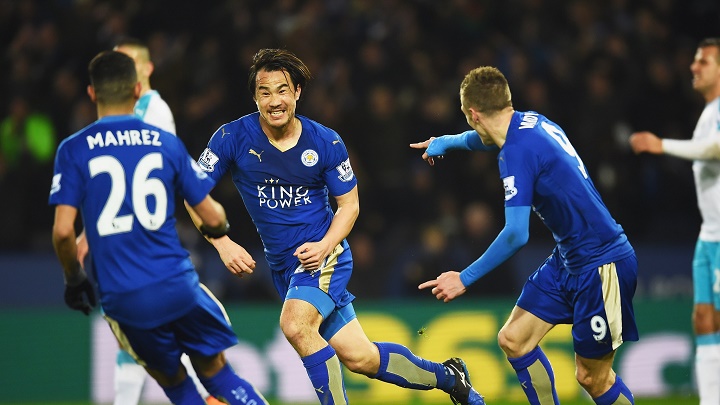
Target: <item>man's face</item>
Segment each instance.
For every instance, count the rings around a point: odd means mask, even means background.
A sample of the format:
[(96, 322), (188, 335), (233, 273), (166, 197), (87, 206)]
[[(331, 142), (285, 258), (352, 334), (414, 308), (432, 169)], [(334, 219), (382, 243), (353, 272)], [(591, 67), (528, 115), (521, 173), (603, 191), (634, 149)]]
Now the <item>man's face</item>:
[(269, 72), (261, 69), (256, 75), (255, 101), (262, 120), (268, 125), (273, 128), (280, 129), (285, 127), (294, 118), (297, 101), (300, 96), (300, 88), (294, 88), (289, 75), (284, 71), (275, 71)]
[(720, 65), (718, 65), (719, 49), (715, 46), (708, 46), (697, 49), (693, 63), (690, 68), (693, 76), (692, 83), (695, 90), (704, 95), (714, 91), (717, 87), (720, 80)]

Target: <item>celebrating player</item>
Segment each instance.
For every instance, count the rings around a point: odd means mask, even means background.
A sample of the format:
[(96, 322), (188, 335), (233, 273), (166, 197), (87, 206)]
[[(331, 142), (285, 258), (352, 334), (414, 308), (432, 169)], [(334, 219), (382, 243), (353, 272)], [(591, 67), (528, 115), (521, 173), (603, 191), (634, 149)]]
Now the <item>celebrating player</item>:
[[(419, 358), (400, 344), (371, 342), (363, 332), (352, 305), (354, 296), (345, 289), (352, 272), (352, 256), (346, 239), (359, 213), (357, 183), (343, 141), (335, 131), (296, 113), (296, 105), (310, 77), (310, 72), (304, 63), (289, 51), (263, 48), (254, 57), (247, 84), (259, 111), (221, 126), (214, 134), (199, 160), (200, 166), (216, 181), (229, 172), (262, 239), (276, 290), (284, 300), (279, 327), (300, 356), (318, 396), (321, 404), (347, 404), (347, 398), (341, 372), (341, 362), (351, 371), (403, 387), (422, 390), (438, 388), (450, 393), (453, 403), (478, 405), (484, 403), (481, 396), (471, 387), (466, 367), (461, 359), (453, 358), (442, 364)], [(255, 263), (247, 251), (227, 237), (211, 240), (229, 270), (239, 276), (253, 271)], [(328, 195), (335, 199), (338, 209), (333, 214)], [(195, 216), (196, 225), (203, 223)]]
[(538, 344), (556, 324), (572, 324), (578, 381), (598, 405), (633, 404), (633, 395), (611, 368), (616, 350), (624, 341), (638, 339), (632, 304), (637, 278), (637, 258), (622, 228), (611, 216), (594, 186), (581, 159), (559, 126), (536, 112), (518, 112), (513, 109), (510, 90), (506, 78), (497, 68), (481, 67), (468, 72), (460, 87), (461, 108), (472, 130), (456, 135), (448, 135), (409, 145), (414, 148), (426, 149), (422, 157), (432, 165), (450, 149), (498, 151), (498, 161), (505, 192), (505, 227), (481, 257), (460, 272), (448, 271), (420, 285), (420, 289), (430, 288), (437, 299), (448, 302), (465, 293), (466, 288), (516, 253), (529, 239), (529, 214), (534, 210), (552, 232), (557, 245), (551, 255), (529, 278), (509, 318), (498, 334), (499, 344), (507, 356), (531, 404), (559, 404), (551, 365)]
[(78, 260), (74, 225), (79, 210), (85, 223), (88, 243), (93, 253), (93, 272), (105, 316), (122, 348), (132, 355), (160, 385), (173, 403), (200, 405), (206, 404), (180, 362), (181, 353), (188, 353), (203, 385), (217, 398), (231, 404), (266, 403), (262, 396), (246, 381), (237, 376), (225, 359), (224, 350), (238, 343), (222, 306), (201, 283), (187, 253), (181, 246), (175, 227), (175, 193), (185, 198), (203, 220), (205, 234), (214, 239), (227, 233), (228, 227), (224, 209), (208, 195), (215, 182), (199, 169), (181, 141), (171, 133), (145, 123), (131, 113), (141, 90), (132, 59), (123, 53), (108, 50), (96, 56), (89, 64), (90, 82), (88, 93), (97, 106), (98, 120), (62, 142), (58, 149), (49, 202), (56, 207), (52, 241), (63, 268), (66, 286), (65, 301), (72, 308), (88, 314), (95, 304), (94, 290)]

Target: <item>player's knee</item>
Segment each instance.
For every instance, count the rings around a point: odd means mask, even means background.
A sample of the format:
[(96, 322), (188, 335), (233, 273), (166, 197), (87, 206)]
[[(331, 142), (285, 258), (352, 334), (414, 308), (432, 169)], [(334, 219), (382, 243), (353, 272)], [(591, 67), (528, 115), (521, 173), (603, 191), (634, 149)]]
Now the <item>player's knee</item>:
[(705, 334), (712, 333), (716, 330), (715, 323), (715, 313), (713, 308), (709, 305), (695, 305), (692, 316), (694, 331), (697, 334)]
[(301, 343), (310, 337), (310, 335), (313, 331), (311, 329), (307, 324), (290, 319), (282, 319), (281, 317), (280, 327), (287, 340), (294, 346), (297, 344)]
[(515, 358), (520, 357), (525, 354), (529, 352), (529, 350), (526, 350), (523, 344), (523, 342), (508, 329), (504, 327), (499, 331), (497, 339), (498, 344), (508, 358)]

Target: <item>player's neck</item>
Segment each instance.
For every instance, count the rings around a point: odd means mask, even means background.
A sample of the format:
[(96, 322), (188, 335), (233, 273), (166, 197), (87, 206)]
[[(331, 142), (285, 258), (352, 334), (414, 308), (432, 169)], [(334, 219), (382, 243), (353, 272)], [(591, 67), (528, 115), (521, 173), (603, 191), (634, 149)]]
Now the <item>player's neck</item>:
[(502, 148), (505, 142), (510, 124), (515, 110), (511, 107), (508, 107), (503, 110), (491, 116), (486, 116), (481, 122), (483, 129), (498, 147)]
[(142, 89), (140, 95), (141, 96), (145, 95), (148, 92), (152, 90), (151, 86), (150, 86), (149, 82), (142, 82), (141, 85), (142, 85)]
[(712, 91), (708, 91), (707, 93), (703, 94), (704, 100), (705, 98), (706, 103), (709, 103), (713, 101), (717, 98), (720, 97), (720, 83), (719, 85), (715, 87)]
[(300, 135), (302, 131), (302, 125), (299, 119), (293, 117), (284, 127), (273, 127), (261, 122), (261, 126), (270, 143), (280, 150), (285, 151), (293, 147), (297, 144)]
[(111, 105), (103, 104), (97, 104), (97, 111), (98, 119), (108, 116), (125, 115), (129, 115), (133, 114), (134, 105), (135, 101), (133, 101), (127, 104), (115, 104)]

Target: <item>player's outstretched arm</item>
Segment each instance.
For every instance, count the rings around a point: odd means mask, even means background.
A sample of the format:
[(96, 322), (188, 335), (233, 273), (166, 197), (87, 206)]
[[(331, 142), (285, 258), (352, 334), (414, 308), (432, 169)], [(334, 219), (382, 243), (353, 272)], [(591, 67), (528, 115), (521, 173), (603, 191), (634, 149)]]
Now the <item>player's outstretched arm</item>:
[(661, 139), (651, 132), (641, 131), (632, 134), (629, 140), (632, 149), (637, 154), (644, 152), (654, 154), (665, 154), (689, 160), (703, 160), (720, 159), (720, 135), (694, 139), (681, 140), (675, 139)]
[[(239, 277), (243, 277), (244, 274), (249, 274), (253, 273), (256, 263), (250, 254), (241, 246), (233, 241), (225, 234), (221, 236), (216, 234), (217, 237), (210, 237), (205, 231), (204, 235), (209, 242), (215, 247), (219, 254), (221, 259), (229, 271)], [(203, 231), (204, 223), (203, 219), (198, 211), (203, 211), (203, 215), (208, 215), (213, 216), (213, 210), (217, 216), (220, 212), (217, 210), (221, 210), (221, 217), (224, 221), (223, 224), (227, 223), (224, 210), (222, 206), (208, 195), (203, 201), (194, 207), (191, 207), (185, 200), (185, 206), (193, 222), (198, 230)]]
[(634, 133), (630, 136), (629, 141), (630, 145), (634, 153), (638, 154), (642, 153), (661, 154), (663, 153), (662, 144), (662, 140), (653, 133), (644, 131)]
[(434, 165), (434, 158), (442, 159), (447, 152), (454, 150), (485, 151), (498, 150), (497, 146), (487, 146), (483, 144), (479, 135), (475, 130), (469, 130), (460, 134), (450, 135), (444, 135), (440, 137), (432, 137), (424, 142), (412, 143), (410, 147), (416, 149), (426, 149), (421, 158), (427, 161), (430, 165)]
[(529, 236), (529, 226), (530, 206), (521, 207), (505, 207), (506, 222), (505, 226), (488, 248), (484, 254), (460, 273), (454, 271), (442, 273), (437, 279), (428, 281), (419, 285), (419, 289), (432, 287), (431, 292), (440, 300), (448, 302), (461, 295), (465, 292), (466, 287), (473, 283), (508, 259), (527, 243)]

